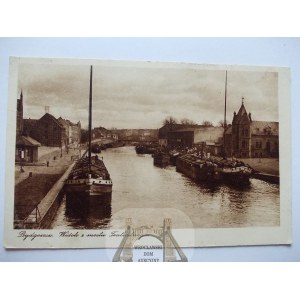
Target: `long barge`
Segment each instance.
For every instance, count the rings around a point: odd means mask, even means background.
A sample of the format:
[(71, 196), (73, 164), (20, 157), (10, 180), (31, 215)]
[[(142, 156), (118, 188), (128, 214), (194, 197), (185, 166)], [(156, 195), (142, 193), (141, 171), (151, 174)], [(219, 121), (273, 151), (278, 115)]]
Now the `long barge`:
[(216, 184), (222, 182), (238, 186), (249, 184), (249, 180), (253, 172), (252, 168), (246, 165), (241, 162), (234, 162), (226, 160), (208, 159), (203, 160), (192, 154), (187, 154), (179, 157), (176, 162), (176, 171), (180, 172), (192, 179), (198, 182), (203, 182)]

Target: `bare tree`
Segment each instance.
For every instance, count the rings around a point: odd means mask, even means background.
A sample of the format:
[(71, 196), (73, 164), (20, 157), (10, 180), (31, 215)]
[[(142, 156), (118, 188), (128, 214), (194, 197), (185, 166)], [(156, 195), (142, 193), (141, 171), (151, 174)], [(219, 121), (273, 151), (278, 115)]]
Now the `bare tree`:
[[(223, 127), (224, 129), (224, 120), (220, 120), (218, 123), (219, 128), (220, 127)], [(229, 124), (227, 120), (226, 121), (226, 126), (230, 125)]]
[(207, 127), (213, 126), (212, 122), (206, 120), (204, 121), (203, 121), (201, 125)]
[(167, 117), (165, 120), (164, 118), (163, 125), (172, 124), (177, 124), (177, 121), (174, 117), (171, 116)]
[(184, 118), (180, 120), (181, 124), (186, 125), (196, 125), (196, 123), (194, 121), (187, 118)]

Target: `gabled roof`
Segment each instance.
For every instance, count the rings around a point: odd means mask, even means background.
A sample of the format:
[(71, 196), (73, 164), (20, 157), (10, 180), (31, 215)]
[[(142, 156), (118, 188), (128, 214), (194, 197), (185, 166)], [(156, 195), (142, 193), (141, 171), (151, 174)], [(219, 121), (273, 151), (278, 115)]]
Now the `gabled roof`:
[(63, 128), (65, 127), (52, 115), (48, 113), (44, 113), (46, 114), (42, 116), (39, 120), (46, 118), (49, 118), (50, 119), (60, 127)]
[(270, 135), (270, 134), (274, 135), (278, 135), (279, 131), (279, 123), (277, 122), (259, 121), (252, 121), (251, 126), (251, 130), (253, 135)]
[(16, 145), (21, 146), (41, 146), (41, 144), (32, 138), (28, 136), (20, 136), (18, 137), (17, 137), (16, 141)]
[(56, 120), (63, 126), (64, 126), (64, 127), (69, 125), (67, 121), (67, 120), (64, 119), (60, 117)]

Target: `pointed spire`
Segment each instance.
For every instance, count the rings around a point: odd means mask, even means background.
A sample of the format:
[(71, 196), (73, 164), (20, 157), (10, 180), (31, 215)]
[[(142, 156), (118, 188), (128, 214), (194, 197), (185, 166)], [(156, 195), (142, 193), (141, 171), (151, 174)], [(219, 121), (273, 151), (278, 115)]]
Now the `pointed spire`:
[(20, 98), (22, 101), (23, 97), (23, 93), (21, 88)]
[(242, 106), (244, 103), (244, 97), (242, 97)]

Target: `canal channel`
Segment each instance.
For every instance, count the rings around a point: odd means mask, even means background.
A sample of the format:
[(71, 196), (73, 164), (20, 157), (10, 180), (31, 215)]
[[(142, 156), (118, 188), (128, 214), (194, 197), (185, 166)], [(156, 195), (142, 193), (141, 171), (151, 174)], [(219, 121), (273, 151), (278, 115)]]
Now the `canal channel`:
[[(94, 208), (87, 213), (78, 215), (70, 212), (64, 199), (51, 226), (54, 229), (99, 229), (122, 228), (124, 224), (124, 217), (130, 217), (134, 219), (143, 217), (145, 224), (161, 223), (161, 214), (155, 213), (166, 209), (174, 209), (180, 211), (177, 218), (173, 216), (174, 227), (183, 228), (192, 226), (196, 228), (211, 228), (265, 226), (280, 226), (280, 208), (279, 185), (266, 182), (252, 178), (249, 186), (238, 188), (223, 184), (213, 187), (197, 183), (177, 172), (174, 166), (164, 168), (154, 167), (152, 155), (137, 155), (133, 146), (124, 147), (107, 149), (99, 155), (102, 156), (113, 181), (113, 190), (111, 198), (105, 205), (99, 204), (99, 208)], [(151, 207), (151, 215), (142, 212)], [(180, 213), (184, 214), (187, 218), (180, 217)], [(129, 208), (131, 215), (126, 214)]]

